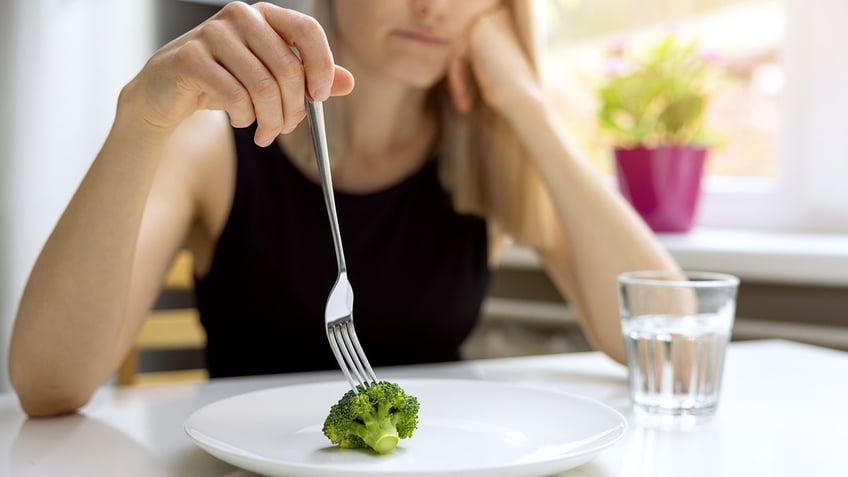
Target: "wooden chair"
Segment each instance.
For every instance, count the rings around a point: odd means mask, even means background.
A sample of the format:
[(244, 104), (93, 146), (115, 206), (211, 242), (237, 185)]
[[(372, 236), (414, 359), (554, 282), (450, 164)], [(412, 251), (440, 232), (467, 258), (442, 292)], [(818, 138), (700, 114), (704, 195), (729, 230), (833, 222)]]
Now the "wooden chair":
[(193, 267), (191, 254), (187, 251), (182, 251), (173, 262), (159, 298), (150, 315), (145, 321), (132, 349), (125, 358), (117, 372), (117, 385), (144, 385), (164, 383), (205, 381), (209, 378), (206, 369), (186, 368), (169, 369), (140, 370), (140, 355), (154, 353), (165, 354), (175, 351), (192, 350), (198, 353), (205, 347), (206, 339), (192, 295), (193, 281)]

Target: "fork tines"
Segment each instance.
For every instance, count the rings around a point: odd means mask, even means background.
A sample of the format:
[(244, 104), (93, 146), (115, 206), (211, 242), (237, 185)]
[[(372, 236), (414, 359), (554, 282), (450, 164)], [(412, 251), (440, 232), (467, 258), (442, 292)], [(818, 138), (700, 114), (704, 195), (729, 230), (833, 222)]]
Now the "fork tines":
[(377, 378), (368, 361), (356, 335), (352, 317), (348, 316), (331, 323), (327, 328), (327, 333), (330, 345), (341, 369), (355, 392), (359, 393), (359, 386), (367, 387), (377, 382)]

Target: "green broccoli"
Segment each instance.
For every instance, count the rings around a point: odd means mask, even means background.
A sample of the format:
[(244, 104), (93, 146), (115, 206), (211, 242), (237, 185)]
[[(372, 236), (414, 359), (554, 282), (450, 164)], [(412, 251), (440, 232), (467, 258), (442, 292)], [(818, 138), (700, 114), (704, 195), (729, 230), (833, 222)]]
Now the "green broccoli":
[(396, 383), (382, 381), (368, 387), (358, 386), (359, 393), (349, 390), (330, 410), (322, 430), (332, 443), (344, 448), (370, 448), (381, 454), (391, 452), (397, 445), (400, 438), (410, 438), (417, 426), (418, 420), (419, 401), (413, 396), (409, 395)]

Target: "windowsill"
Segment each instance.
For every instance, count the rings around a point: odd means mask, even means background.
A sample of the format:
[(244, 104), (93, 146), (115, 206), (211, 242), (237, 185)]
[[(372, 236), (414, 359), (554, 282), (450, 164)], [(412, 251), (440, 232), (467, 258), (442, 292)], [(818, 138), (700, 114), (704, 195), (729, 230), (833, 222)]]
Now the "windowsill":
[[(807, 234), (750, 230), (723, 229), (700, 227), (686, 234), (659, 234), (659, 239), (684, 269), (730, 273), (738, 276), (742, 279), (763, 282), (828, 286), (848, 286), (848, 235)], [(539, 268), (538, 259), (531, 250), (518, 247), (507, 247), (502, 258), (502, 266), (517, 268)]]
[(698, 228), (687, 234), (661, 234), (660, 240), (684, 268), (721, 271), (738, 275), (743, 279), (772, 282), (841, 286), (848, 285), (848, 235), (810, 234), (747, 230)]

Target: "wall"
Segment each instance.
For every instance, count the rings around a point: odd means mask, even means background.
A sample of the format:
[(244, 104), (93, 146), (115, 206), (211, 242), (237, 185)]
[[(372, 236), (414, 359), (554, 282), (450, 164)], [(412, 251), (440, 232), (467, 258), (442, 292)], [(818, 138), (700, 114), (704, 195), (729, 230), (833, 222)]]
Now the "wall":
[(7, 372), (8, 342), (18, 302), (30, 269), (49, 233), (97, 152), (110, 126), (118, 92), (149, 56), (153, 42), (152, 24), (154, 5), (153, 0), (27, 0), (5, 2), (0, 20), (0, 61), (3, 71), (0, 81), (0, 178), (0, 392), (9, 391)]

